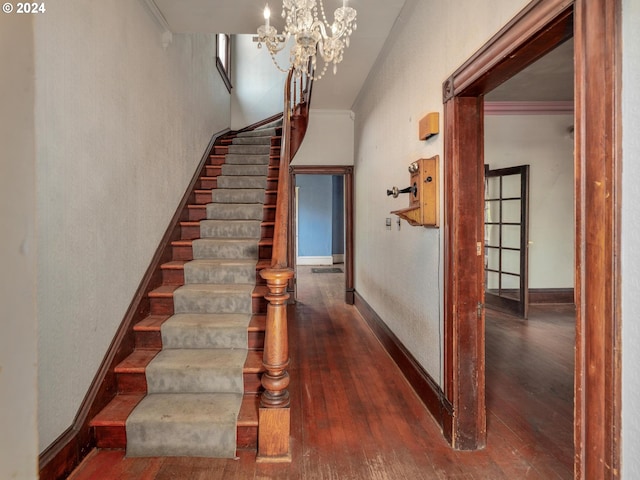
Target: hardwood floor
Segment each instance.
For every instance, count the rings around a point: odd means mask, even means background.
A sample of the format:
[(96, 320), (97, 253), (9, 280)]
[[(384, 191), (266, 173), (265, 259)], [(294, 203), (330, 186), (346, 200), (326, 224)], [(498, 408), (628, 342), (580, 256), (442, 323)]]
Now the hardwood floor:
[(440, 429), (354, 308), (344, 304), (343, 275), (330, 273), (312, 274), (307, 266), (300, 271), (298, 299), (290, 322), (292, 422), (292, 464), (255, 464), (255, 451), (240, 451), (237, 460), (186, 458), (127, 459), (122, 451), (94, 451), (69, 478), (76, 480), (99, 479), (319, 479), (546, 479), (572, 478), (572, 426), (573, 322), (572, 311), (555, 311), (551, 319), (535, 308), (528, 323), (497, 314), (487, 315), (487, 375), (488, 439), (486, 450), (472, 452), (453, 451), (443, 439)]

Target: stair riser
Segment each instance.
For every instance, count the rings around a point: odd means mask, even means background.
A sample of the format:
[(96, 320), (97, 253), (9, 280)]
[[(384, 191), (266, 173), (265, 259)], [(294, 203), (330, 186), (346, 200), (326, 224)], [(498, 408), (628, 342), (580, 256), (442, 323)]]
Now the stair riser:
[(248, 205), (238, 204), (214, 204), (212, 203), (207, 205), (206, 210), (207, 219), (216, 220), (262, 220), (264, 214), (263, 210), (264, 208), (262, 204), (252, 204)]
[(216, 177), (220, 175), (223, 167), (223, 165), (205, 165), (205, 170), (204, 175), (208, 177)]
[(265, 202), (265, 191), (262, 189), (251, 189), (247, 190), (241, 189), (217, 189), (212, 191), (210, 201), (219, 203), (238, 204), (261, 204)]
[(197, 188), (202, 189), (213, 189), (217, 188), (217, 178), (201, 177), (200, 177)]
[[(146, 375), (143, 373), (134, 373), (126, 372), (117, 374), (118, 393), (123, 394), (133, 394), (148, 393)], [(262, 389), (260, 379), (260, 374), (256, 373), (243, 373), (244, 393), (247, 394), (252, 394), (259, 393)]]
[(209, 155), (208, 165), (217, 166), (221, 165), (225, 163), (225, 156), (223, 155)]
[[(124, 425), (118, 426), (99, 426), (93, 427), (96, 440), (96, 445), (98, 448), (113, 449), (126, 449), (126, 429)], [(257, 446), (257, 426), (238, 426), (237, 431), (237, 445), (239, 449), (255, 449)]]
[(187, 226), (181, 226), (181, 240), (192, 240), (200, 237), (200, 230), (201, 230), (199, 225), (191, 225)]
[(219, 297), (215, 296), (202, 296), (186, 294), (177, 291), (174, 296), (174, 307), (175, 313), (200, 313), (204, 314), (209, 313), (252, 313), (252, 305), (251, 298), (243, 295), (227, 295)]
[[(184, 270), (180, 269), (164, 269), (163, 272), (163, 284), (168, 285), (185, 285)], [(257, 285), (263, 285), (267, 282), (259, 276), (259, 269), (256, 269), (251, 276), (247, 276), (249, 282), (253, 283), (255, 281)], [(235, 284), (236, 283), (248, 283), (243, 279), (246, 277), (242, 277), (243, 281), (236, 280)], [(271, 253), (267, 250), (265, 250), (264, 254)], [(201, 282), (204, 283), (216, 283), (214, 282)], [(263, 259), (269, 259), (272, 257), (266, 257)], [(199, 283), (197, 282), (189, 281), (192, 283)], [(256, 280), (250, 280), (254, 278), (254, 276)]]
[(162, 271), (163, 285), (184, 285), (184, 272), (181, 268), (180, 270), (174, 269), (163, 269)]
[(155, 315), (173, 315), (174, 311), (173, 298), (150, 298), (150, 314)]
[(188, 207), (188, 221), (198, 221), (206, 219), (206, 205), (195, 205)]
[[(135, 346), (139, 349), (160, 350), (162, 347), (162, 337), (160, 331), (137, 331), (135, 334)], [(264, 332), (248, 332), (248, 350), (261, 350), (264, 346)]]
[(235, 154), (239, 154), (260, 155), (270, 154), (272, 148), (271, 145), (229, 145), (227, 153)]
[(122, 394), (138, 394), (147, 392), (147, 383), (145, 373), (138, 373), (126, 372), (124, 373), (117, 373), (117, 378), (118, 392)]
[(212, 190), (202, 190), (195, 193), (195, 201), (194, 199), (195, 204), (201, 205), (205, 205), (211, 201)]
[(250, 222), (203, 222), (200, 224), (198, 234), (199, 238), (259, 238), (262, 232), (260, 223), (256, 221), (252, 221)]
[(236, 284), (255, 283), (256, 279), (256, 270), (253, 265), (245, 266), (227, 266), (203, 268), (194, 268), (189, 265), (185, 265), (184, 278), (186, 284)]
[(172, 246), (172, 259), (176, 261), (188, 261), (193, 259), (193, 252), (191, 246)]
[(237, 430), (237, 448), (243, 450), (257, 450), (258, 426), (239, 426)]
[(269, 224), (271, 225), (262, 225), (261, 228), (261, 237), (264, 238), (273, 238), (274, 228), (274, 224)]
[(273, 192), (269, 191), (271, 192), (266, 192), (264, 198), (264, 204), (267, 205), (275, 205), (277, 200), (277, 196), (276, 192)]
[(124, 425), (120, 426), (99, 426), (93, 427), (97, 446), (98, 448), (113, 449), (122, 449), (126, 448), (126, 429)]
[(239, 189), (246, 188), (259, 188), (263, 189), (268, 186), (267, 177), (266, 179), (266, 172), (265, 175), (228, 176), (223, 175), (218, 177), (217, 184), (219, 188), (229, 188), (233, 189), (235, 188)]
[(162, 339), (160, 331), (135, 331), (135, 348), (141, 349), (160, 350), (162, 347)]
[(271, 157), (266, 155), (262, 155), (258, 156), (254, 155), (247, 155), (231, 154), (226, 156), (225, 164), (230, 165), (271, 165)]
[(259, 259), (263, 260), (267, 260), (272, 258), (272, 254), (273, 248), (272, 250), (272, 245), (265, 245), (259, 247)]
[(227, 154), (229, 150), (229, 146), (215, 145), (213, 151), (214, 149), (213, 154), (216, 155), (223, 155), (223, 156)]
[(192, 246), (193, 257), (197, 259), (258, 259), (259, 251), (257, 243), (252, 244), (244, 244), (224, 242), (225, 243), (210, 242), (204, 243), (197, 243)]

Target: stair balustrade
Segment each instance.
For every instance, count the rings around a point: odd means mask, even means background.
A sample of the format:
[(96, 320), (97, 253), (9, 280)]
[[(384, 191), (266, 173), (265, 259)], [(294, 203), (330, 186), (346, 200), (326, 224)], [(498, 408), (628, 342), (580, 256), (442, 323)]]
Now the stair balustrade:
[(289, 166), (303, 139), (307, 129), (312, 86), (312, 75), (296, 78), (291, 69), (285, 84), (281, 150), (272, 259), (270, 267), (261, 271), (260, 275), (265, 279), (269, 290), (265, 297), (268, 302), (266, 318), (263, 363), (265, 370), (261, 381), (264, 388), (260, 401), (259, 411), (258, 452), (257, 460), (265, 462), (285, 462), (291, 460), (289, 445), (290, 423), (289, 375), (288, 370), (289, 360), (287, 318), (287, 307), (289, 296), (287, 288), (294, 275), (292, 257), (293, 249), (289, 248), (291, 235), (290, 222), (292, 210), (291, 203)]

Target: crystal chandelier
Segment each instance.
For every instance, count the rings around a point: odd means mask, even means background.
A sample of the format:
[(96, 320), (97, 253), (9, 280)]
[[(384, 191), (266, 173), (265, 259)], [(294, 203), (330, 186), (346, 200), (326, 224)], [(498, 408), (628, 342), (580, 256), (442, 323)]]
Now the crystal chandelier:
[[(267, 4), (264, 10), (265, 24), (258, 27), (258, 48), (265, 44), (271, 56), (274, 63), (279, 70), (286, 73), (291, 68), (295, 69), (295, 74), (299, 76), (305, 73), (311, 76), (316, 80), (321, 78), (325, 73), (329, 64), (333, 63), (333, 74), (337, 72), (337, 64), (342, 61), (345, 47), (349, 47), (349, 37), (356, 28), (356, 10), (347, 6), (347, 0), (343, 0), (343, 5), (335, 10), (333, 23), (329, 24), (326, 17), (322, 0), (283, 0), (282, 16), (285, 20), (284, 32), (280, 35), (274, 27), (270, 25), (270, 10)], [(295, 40), (290, 50), (290, 66), (286, 69), (279, 65), (275, 56), (279, 52), (284, 49), (291, 38)], [(324, 60), (324, 66), (320, 73), (315, 75), (318, 54)], [(317, 17), (320, 12), (322, 21)]]

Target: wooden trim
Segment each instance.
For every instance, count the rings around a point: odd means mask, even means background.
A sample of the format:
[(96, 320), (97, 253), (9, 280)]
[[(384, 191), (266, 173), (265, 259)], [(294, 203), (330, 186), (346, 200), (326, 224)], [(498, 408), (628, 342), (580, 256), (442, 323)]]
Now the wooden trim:
[(575, 75), (576, 125), (575, 137), (576, 173), (576, 281), (577, 327), (576, 334), (575, 433), (576, 455), (575, 470), (577, 478), (620, 478), (621, 391), (620, 322), (620, 259), (621, 207), (620, 203), (621, 169), (621, 4), (621, 0), (575, 0)]
[[(295, 189), (295, 174), (302, 174), (344, 175), (345, 213), (345, 302), (350, 305), (354, 304), (354, 295), (355, 291), (354, 280), (354, 197), (353, 178), (354, 166), (321, 166), (299, 165), (292, 165), (290, 168), (291, 180), (290, 184), (292, 189)], [(295, 232), (295, 223), (297, 219), (292, 222), (292, 231)]]
[(148, 293), (162, 284), (161, 265), (171, 259), (171, 242), (180, 238), (180, 221), (186, 220), (186, 206), (194, 201), (194, 188), (201, 175), (215, 141), (221, 136), (227, 133), (228, 129), (214, 134), (189, 185), (148, 267), (96, 374), (72, 424), (65, 432), (39, 455), (39, 479), (44, 480), (55, 480), (64, 478), (76, 467), (95, 445), (95, 439), (89, 425), (90, 420), (111, 401), (118, 391), (114, 371), (115, 366), (130, 354), (134, 348), (133, 326), (149, 314), (150, 308)]
[(387, 352), (398, 366), (404, 376), (415, 391), (418, 396), (441, 427), (446, 423), (450, 423), (453, 412), (453, 407), (442, 390), (437, 383), (422, 367), (415, 358), (367, 302), (362, 297), (359, 293), (354, 292), (354, 304), (357, 309)]
[(504, 27), (452, 74), (443, 88), (445, 102), (454, 96), (479, 96), (492, 90), (572, 36), (572, 4), (566, 0), (533, 0)]
[(482, 99), (478, 97), (454, 97), (445, 104), (445, 127), (448, 134), (445, 139), (445, 285), (445, 329), (446, 333), (445, 350), (445, 391), (454, 408), (453, 424), (447, 425), (443, 429), (448, 439), (455, 448), (466, 450), (481, 448), (486, 444), (486, 416), (484, 386), (484, 313), (478, 306), (484, 304), (484, 268), (482, 250), (484, 231), (484, 195), (483, 120)]
[(531, 101), (486, 101), (484, 105), (484, 110), (485, 116), (490, 115), (566, 115), (574, 113), (574, 101), (551, 101), (547, 102)]
[[(460, 397), (473, 397), (466, 390), (484, 387), (483, 358), (479, 356), (467, 362), (468, 370), (459, 369), (460, 347), (476, 342), (479, 330), (461, 330), (460, 306), (472, 304), (478, 296), (471, 292), (461, 293), (460, 283), (474, 261), (460, 256), (456, 249), (462, 239), (458, 229), (465, 228), (465, 213), (476, 211), (476, 205), (459, 196), (459, 187), (481, 172), (473, 168), (460, 170), (462, 158), (476, 158), (479, 138), (472, 133), (482, 121), (474, 116), (462, 116), (465, 102), (481, 99), (483, 95), (567, 39), (573, 29), (575, 11), (575, 116), (576, 280), (575, 289), (576, 305), (575, 420), (575, 478), (618, 478), (620, 474), (621, 382), (620, 331), (620, 244), (621, 114), (620, 110), (621, 72), (621, 0), (532, 1), (519, 15), (454, 73), (443, 85), (445, 105), (445, 171), (450, 188), (445, 187), (445, 207), (449, 223), (445, 226), (445, 390), (454, 407), (452, 431), (455, 446), (456, 428), (475, 427), (460, 422), (461, 408), (474, 410), (476, 404), (460, 403)], [(476, 382), (468, 382), (478, 371)]]

